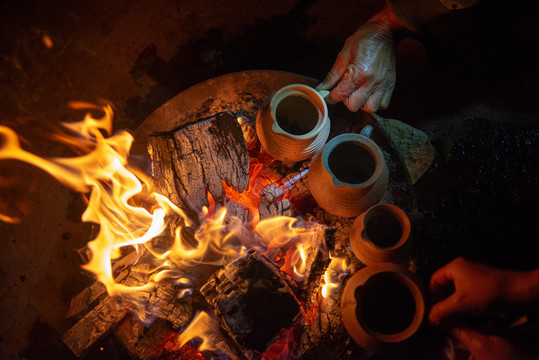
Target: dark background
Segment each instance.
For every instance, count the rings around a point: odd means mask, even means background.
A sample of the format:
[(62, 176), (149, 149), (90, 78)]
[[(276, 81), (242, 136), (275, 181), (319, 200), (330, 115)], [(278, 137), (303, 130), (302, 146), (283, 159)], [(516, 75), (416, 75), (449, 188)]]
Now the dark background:
[[(68, 101), (110, 101), (115, 107), (115, 129), (134, 130), (157, 107), (190, 86), (219, 75), (242, 70), (277, 69), (323, 79), (348, 35), (385, 5), (384, 1), (353, 0), (207, 1), (33, 1), (1, 1), (0, 7), (0, 124), (11, 126), (26, 139), (25, 148), (42, 156), (66, 156), (66, 150), (45, 138), (49, 127), (62, 121), (80, 120), (81, 113), (67, 108)], [(425, 216), (417, 225), (419, 273), (427, 281), (432, 271), (461, 254), (495, 265), (520, 269), (535, 268), (538, 263), (539, 215), (537, 206), (539, 178), (538, 57), (539, 27), (536, 8), (524, 2), (484, 2), (478, 6), (440, 18), (421, 34), (403, 40), (397, 48), (397, 85), (390, 107), (379, 115), (404, 121), (426, 132), (437, 150), (434, 166), (415, 186), (419, 204)], [(25, 215), (21, 223), (14, 225), (0, 223), (0, 349), (5, 359), (72, 359), (72, 355), (59, 338), (73, 324), (64, 318), (70, 299), (90, 283), (77, 252), (90, 238), (90, 227), (79, 220), (85, 206), (79, 194), (70, 191), (41, 171), (10, 160), (0, 162), (0, 204), (2, 211)], [(108, 338), (88, 358), (122, 358), (126, 355)], [(53, 48), (45, 47), (43, 37), (51, 37)]]

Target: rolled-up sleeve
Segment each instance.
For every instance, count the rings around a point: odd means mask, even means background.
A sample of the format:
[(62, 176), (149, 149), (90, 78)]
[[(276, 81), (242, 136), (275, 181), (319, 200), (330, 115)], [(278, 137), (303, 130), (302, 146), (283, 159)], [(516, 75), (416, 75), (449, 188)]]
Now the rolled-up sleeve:
[(425, 25), (440, 16), (451, 11), (465, 8), (473, 5), (479, 1), (477, 0), (387, 0), (387, 4), (393, 13), (400, 21), (404, 25), (411, 30), (417, 32), (421, 31)]

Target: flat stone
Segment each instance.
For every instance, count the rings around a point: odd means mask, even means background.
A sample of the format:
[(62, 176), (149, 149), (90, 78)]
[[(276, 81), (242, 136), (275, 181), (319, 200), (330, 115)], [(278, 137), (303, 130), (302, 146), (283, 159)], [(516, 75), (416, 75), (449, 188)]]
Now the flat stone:
[(416, 183), (423, 174), (428, 170), (432, 163), (434, 158), (435, 152), (434, 148), (430, 142), (428, 137), (424, 132), (398, 120), (383, 118), (377, 115), (373, 115), (382, 126), (395, 145), (397, 149), (400, 153), (408, 170), (412, 183)]

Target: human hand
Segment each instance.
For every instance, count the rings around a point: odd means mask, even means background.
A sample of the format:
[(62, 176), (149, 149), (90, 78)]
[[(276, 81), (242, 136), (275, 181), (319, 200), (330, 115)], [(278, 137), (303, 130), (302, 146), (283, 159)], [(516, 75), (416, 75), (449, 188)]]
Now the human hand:
[(468, 328), (454, 327), (451, 332), (454, 337), (470, 352), (470, 359), (479, 360), (508, 360), (506, 359), (519, 360), (531, 359), (534, 357), (522, 347), (505, 338), (494, 335), (486, 335)]
[[(493, 314), (512, 300), (511, 296), (515, 287), (518, 286), (520, 273), (515, 271), (503, 270), (472, 262), (460, 257), (438, 270), (432, 275), (429, 286), (433, 299), (438, 302), (431, 308), (429, 316), (430, 321), (437, 324), (456, 315), (488, 315)], [(444, 298), (451, 291), (450, 295)]]
[(385, 109), (389, 104), (395, 85), (396, 76), (395, 65), (395, 54), (392, 31), (401, 25), (387, 8), (362, 26), (352, 35), (346, 41), (344, 46), (338, 55), (332, 68), (323, 81), (315, 89), (320, 90), (331, 90), (328, 101), (343, 102), (349, 110), (356, 111), (360, 108), (367, 112), (373, 113), (380, 109)]

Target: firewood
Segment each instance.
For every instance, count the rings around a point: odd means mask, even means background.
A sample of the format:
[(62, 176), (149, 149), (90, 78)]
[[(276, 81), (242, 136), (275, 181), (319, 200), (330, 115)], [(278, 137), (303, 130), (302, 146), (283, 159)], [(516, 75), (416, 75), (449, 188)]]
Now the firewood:
[(281, 329), (289, 327), (300, 314), (300, 306), (290, 287), (280, 271), (260, 253), (251, 250), (241, 258), (223, 268), (212, 276), (200, 291), (208, 302), (213, 308), (224, 330), (243, 350), (247, 358), (252, 358), (258, 354), (262, 354), (278, 335)]
[(128, 312), (127, 308), (123, 308), (118, 305), (118, 300), (111, 297), (107, 297), (96, 306), (82, 319), (78, 322), (70, 329), (61, 336), (62, 340), (74, 354), (78, 357), (80, 356), (95, 343), (108, 333), (111, 329), (121, 321)]
[(184, 209), (189, 209), (195, 214), (201, 213), (202, 207), (209, 205), (207, 191), (217, 202), (223, 199), (223, 180), (240, 192), (246, 189), (248, 185), (249, 159), (245, 140), (240, 126), (235, 115), (230, 112), (224, 112), (185, 125), (168, 132), (151, 134), (148, 140), (148, 149), (152, 162), (152, 171), (158, 190), (174, 203)]
[(148, 360), (169, 359), (196, 360), (210, 358), (224, 358), (232, 360), (245, 360), (245, 357), (232, 340), (223, 333), (218, 324), (208, 329), (204, 329), (208, 338), (207, 339), (214, 348), (219, 349), (218, 351), (206, 351), (210, 356), (206, 357), (198, 351), (194, 345), (189, 342), (182, 346), (179, 341), (181, 330), (176, 329), (168, 322), (158, 319), (147, 328), (132, 314), (128, 314), (123, 320), (114, 330), (114, 336), (133, 359)]
[[(66, 314), (66, 318), (70, 318), (83, 313), (99, 298), (106, 293), (106, 288), (101, 282), (97, 281), (85, 289), (71, 300), (69, 309)], [(139, 254), (133, 250), (132, 252), (116, 261), (112, 266), (112, 270), (113, 274), (117, 274), (115, 278), (115, 282), (120, 282), (125, 279), (129, 272), (127, 268), (139, 258)]]
[[(129, 310), (126, 303), (121, 302), (119, 298), (106, 295), (85, 315), (71, 328), (61, 336), (62, 340), (75, 355), (79, 357), (93, 345), (107, 334), (125, 317)], [(126, 285), (131, 286), (139, 285), (141, 280), (138, 272), (131, 272), (123, 281)]]
[(285, 216), (292, 217), (293, 213), (291, 207), (291, 201), (288, 199), (279, 200), (271, 203), (269, 203), (264, 200), (260, 202), (259, 206), (260, 218), (263, 219), (269, 218), (277, 216)]
[[(129, 312), (130, 306), (129, 302), (123, 299), (106, 295), (85, 315), (71, 328), (62, 335), (62, 340), (72, 351), (76, 356), (80, 356), (116, 326), (125, 316)], [(149, 319), (159, 317), (168, 321), (177, 328), (185, 325), (189, 320), (192, 309), (188, 301), (177, 300), (177, 289), (168, 281), (162, 281), (152, 289), (138, 292), (137, 297), (141, 307), (146, 310), (145, 316)], [(147, 282), (148, 270), (147, 264), (138, 264), (131, 268), (129, 274), (121, 281), (124, 285), (132, 287), (141, 285)], [(124, 265), (136, 257), (130, 254), (125, 257)]]

